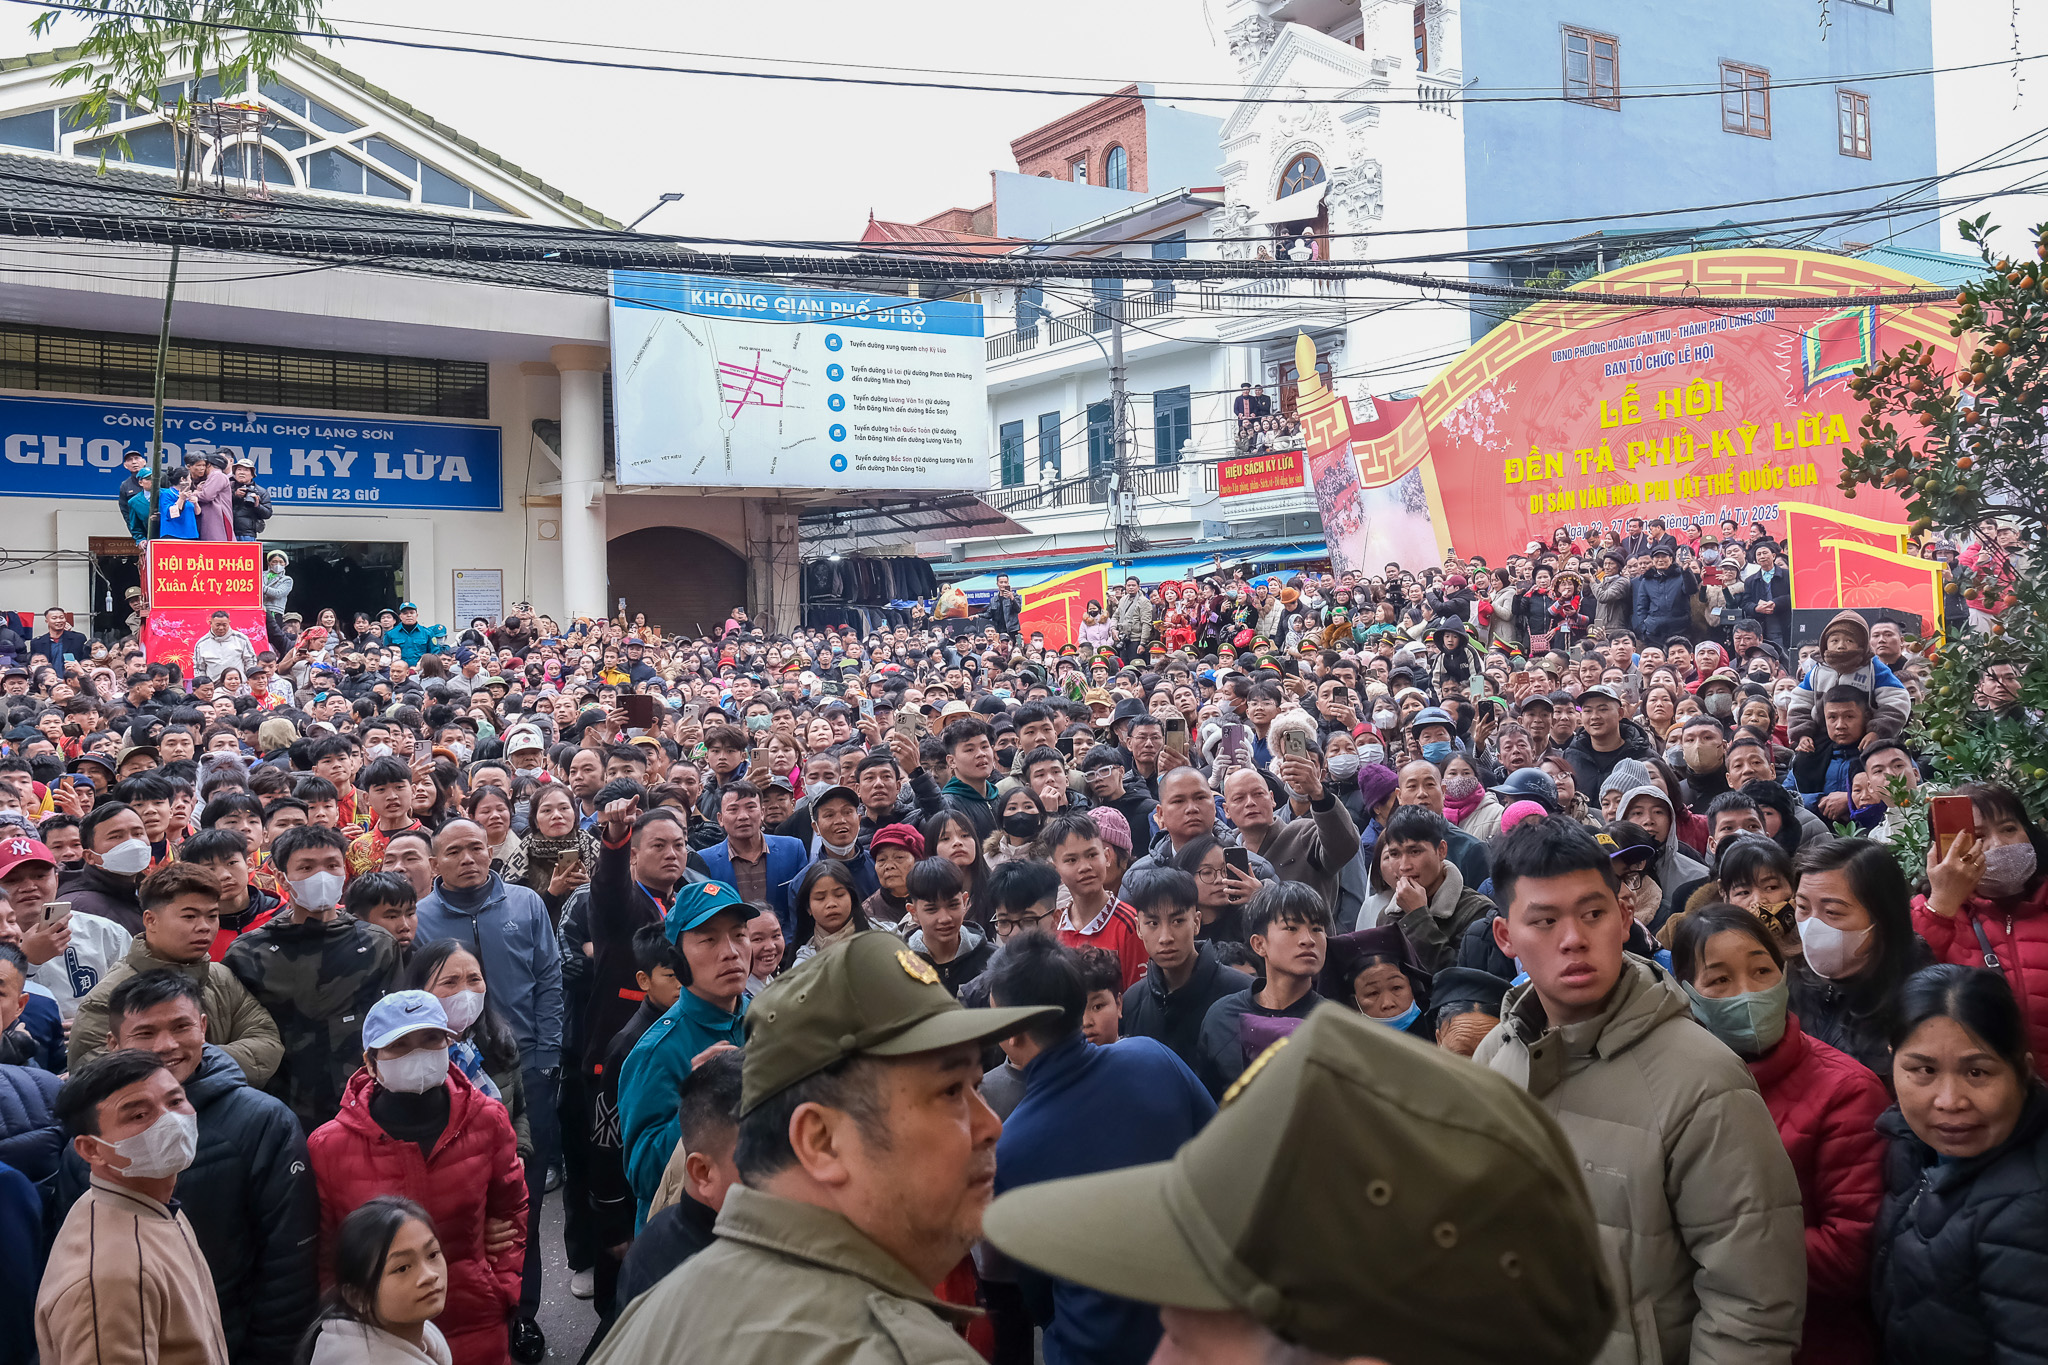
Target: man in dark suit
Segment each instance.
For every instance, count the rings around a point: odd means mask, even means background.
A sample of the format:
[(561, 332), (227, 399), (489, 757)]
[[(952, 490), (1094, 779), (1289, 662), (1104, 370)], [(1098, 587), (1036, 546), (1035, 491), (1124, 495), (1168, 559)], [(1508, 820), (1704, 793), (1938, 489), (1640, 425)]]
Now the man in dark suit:
[(30, 649), (31, 656), (45, 658), (54, 669), (61, 671), (67, 658), (81, 663), (87, 658), (88, 648), (86, 637), (82, 633), (68, 629), (70, 618), (68, 613), (54, 606), (45, 613), (46, 634), (34, 637)]

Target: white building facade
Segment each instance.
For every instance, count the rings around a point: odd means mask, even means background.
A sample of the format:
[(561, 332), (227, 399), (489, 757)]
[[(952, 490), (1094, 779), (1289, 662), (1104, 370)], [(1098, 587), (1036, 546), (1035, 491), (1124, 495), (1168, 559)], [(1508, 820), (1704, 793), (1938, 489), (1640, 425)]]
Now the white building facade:
[[(1070, 564), (1115, 548), (1117, 509), (1111, 486), (1110, 346), (1113, 321), (1120, 318), (1126, 373), (1133, 563), (1143, 577), (1170, 578), (1201, 558), (1254, 557), (1261, 548), (1308, 558), (1320, 547), (1320, 519), (1308, 488), (1223, 497), (1218, 473), (1237, 453), (1232, 403), (1246, 383), (1262, 386), (1276, 413), (1293, 410), (1296, 335), (1313, 339), (1319, 372), (1367, 418), (1372, 397), (1417, 389), (1468, 343), (1468, 313), (1397, 286), (1305, 277), (1211, 284), (1072, 281), (983, 293), (989, 312), (990, 501), (1027, 526), (1031, 535), (956, 544), (948, 574)], [(1379, 236), (1457, 223), (1465, 173), (1456, 106), (1455, 27), (1435, 4), (1437, 70), (1423, 71), (1411, 4), (1309, 4), (1232, 0), (1225, 30), (1247, 97), (1222, 120), (1213, 182), (1175, 189), (1042, 240), (1033, 251), (1052, 258), (1284, 259), (1306, 231), (1320, 260), (1370, 262)], [(1461, 234), (1430, 236), (1432, 250), (1459, 250)]]

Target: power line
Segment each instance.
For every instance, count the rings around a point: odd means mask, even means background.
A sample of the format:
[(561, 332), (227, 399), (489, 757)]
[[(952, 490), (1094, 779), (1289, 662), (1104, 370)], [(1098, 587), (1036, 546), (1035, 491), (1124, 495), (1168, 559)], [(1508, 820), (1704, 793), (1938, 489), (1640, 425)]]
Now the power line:
[[(148, 217), (0, 204), (0, 235), (185, 246), (262, 255), (455, 263), (676, 272), (741, 278), (794, 276), (821, 279), (1037, 282), (1050, 278), (1116, 278), (1209, 281), (1252, 279), (1366, 279), (1424, 290), (1448, 291), (1498, 298), (1639, 307), (1814, 309), (1832, 306), (1835, 299), (1687, 296), (1683, 300), (1596, 291), (1552, 291), (1390, 271), (1366, 265), (1247, 261), (983, 258), (974, 261), (697, 253), (651, 243), (624, 249), (564, 235), (531, 238), (463, 233), (455, 220), (444, 221), (437, 232), (418, 236), (274, 221)], [(1953, 289), (1855, 294), (1864, 303), (1913, 304), (1949, 301)]]
[[(345, 34), (187, 18), (177, 22), (201, 28), (317, 40), (355, 42), (422, 51), (498, 57), (517, 61), (608, 70), (718, 78), (960, 92), (1061, 96), (1097, 100), (1118, 94), (1119, 90), (983, 85), (953, 81), (923, 81), (878, 77), (722, 69), (525, 52), (497, 47), (469, 46), (365, 34)], [(1171, 97), (1181, 101), (1229, 104), (1400, 106), (1404, 105), (1570, 103), (1587, 102), (1565, 94), (1471, 95), (1461, 91), (1447, 96), (1292, 97), (1188, 94)], [(1947, 67), (1821, 76), (1774, 83), (1774, 90), (1837, 84), (1848, 79), (1861, 84), (1991, 68), (2006, 68), (2048, 56), (2041, 54)], [(57, 0), (11, 0), (16, 3), (47, 10), (103, 17), (158, 19), (156, 15)], [(1622, 100), (1718, 98), (1721, 92), (1718, 86), (1686, 89), (1617, 91), (1610, 98)]]

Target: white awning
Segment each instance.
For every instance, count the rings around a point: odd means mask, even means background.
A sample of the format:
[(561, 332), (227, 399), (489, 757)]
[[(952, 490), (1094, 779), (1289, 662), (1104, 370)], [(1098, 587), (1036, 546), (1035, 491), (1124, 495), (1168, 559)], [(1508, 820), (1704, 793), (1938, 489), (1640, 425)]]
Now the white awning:
[(1317, 216), (1328, 187), (1327, 179), (1277, 200), (1257, 215), (1253, 222), (1264, 225), (1281, 225), (1303, 222)]

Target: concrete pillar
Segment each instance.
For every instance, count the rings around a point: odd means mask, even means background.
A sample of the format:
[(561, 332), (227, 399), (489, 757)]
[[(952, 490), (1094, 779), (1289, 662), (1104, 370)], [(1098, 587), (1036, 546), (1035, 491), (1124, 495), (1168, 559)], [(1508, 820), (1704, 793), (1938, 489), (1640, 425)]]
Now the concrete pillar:
[(745, 499), (743, 509), (748, 566), (748, 613), (768, 631), (787, 633), (801, 625), (801, 564), (799, 554), (798, 511), (793, 504), (763, 499)]
[(551, 348), (551, 358), (560, 374), (563, 600), (566, 620), (583, 614), (600, 620), (610, 614), (603, 476), (602, 378), (609, 356), (602, 346), (560, 345)]

